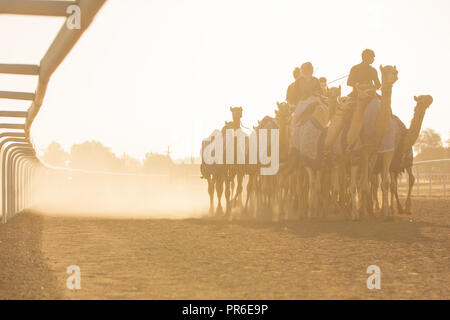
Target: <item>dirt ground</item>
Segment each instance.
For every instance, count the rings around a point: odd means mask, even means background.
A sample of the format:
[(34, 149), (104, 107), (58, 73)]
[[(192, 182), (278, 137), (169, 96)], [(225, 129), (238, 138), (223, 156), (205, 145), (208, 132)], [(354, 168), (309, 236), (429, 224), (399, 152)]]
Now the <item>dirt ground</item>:
[[(377, 221), (352, 222), (334, 218), (323, 221), (291, 221), (279, 226), (269, 222), (240, 221), (231, 223), (208, 219), (167, 220), (157, 219), (118, 219), (52, 216), (31, 212), (20, 214), (5, 225), (0, 225), (0, 299), (271, 299), (450, 299), (450, 237), (450, 200), (434, 199), (414, 199), (414, 214), (412, 218), (399, 216), (393, 222)], [(77, 264), (81, 270), (81, 290), (71, 291), (66, 288), (66, 267)], [(368, 290), (366, 286), (367, 275), (366, 270), (369, 265), (378, 265), (381, 269), (381, 290)]]

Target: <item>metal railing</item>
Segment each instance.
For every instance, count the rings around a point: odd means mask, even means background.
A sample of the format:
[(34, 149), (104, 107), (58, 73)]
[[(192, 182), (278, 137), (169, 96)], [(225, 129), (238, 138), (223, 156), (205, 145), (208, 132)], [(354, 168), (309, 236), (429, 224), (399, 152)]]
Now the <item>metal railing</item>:
[[(411, 194), (418, 196), (437, 197), (448, 197), (450, 193), (448, 189), (450, 186), (450, 159), (439, 159), (441, 160), (419, 161), (413, 163), (413, 172), (415, 179), (414, 189)], [(405, 194), (408, 188), (408, 175), (404, 174), (400, 179), (399, 188), (399, 192)]]
[(0, 156), (2, 163), (1, 179), (2, 183), (2, 222), (5, 223), (19, 212), (33, 204), (34, 200), (33, 196), (37, 178), (42, 175), (44, 171), (52, 170), (40, 162), (36, 155), (36, 151), (30, 139), (30, 128), (42, 105), (48, 84), (52, 75), (71, 50), (83, 33), (87, 29), (106, 0), (49, 1), (21, 0), (0, 0), (0, 14), (30, 15), (43, 16), (68, 16), (67, 10), (69, 6), (76, 5), (80, 10), (81, 25), (79, 29), (67, 27), (67, 18), (44, 56), (41, 60), (39, 65), (17, 64), (0, 64), (0, 73), (7, 74), (38, 76), (38, 84), (35, 92), (0, 91), (0, 99), (6, 99), (31, 101), (31, 105), (27, 111), (18, 111), (0, 110), (0, 118), (25, 118), (24, 124), (10, 123), (0, 123)]

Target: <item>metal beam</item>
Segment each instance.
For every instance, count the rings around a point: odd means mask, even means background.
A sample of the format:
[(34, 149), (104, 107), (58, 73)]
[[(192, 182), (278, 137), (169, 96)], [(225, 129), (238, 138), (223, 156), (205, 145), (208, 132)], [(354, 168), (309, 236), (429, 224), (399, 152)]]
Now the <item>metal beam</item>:
[(0, 117), (27, 117), (28, 112), (26, 111), (0, 111)]
[(37, 65), (17, 64), (0, 64), (0, 73), (5, 74), (10, 74), (29, 75), (39, 75), (39, 66)]
[(34, 100), (35, 96), (35, 94), (34, 93), (22, 92), (2, 91), (0, 91), (0, 98), (8, 99), (23, 100), (30, 100), (30, 101)]
[(26, 123), (26, 132), (29, 133), (29, 129), (41, 107), (43, 102), (49, 80), (53, 73), (62, 62), (74, 46), (84, 32), (90, 25), (96, 15), (106, 1), (107, 0), (78, 0), (76, 4), (80, 7), (81, 13), (81, 29), (70, 29), (64, 24), (60, 30), (40, 63), (40, 72), (39, 79), (34, 101), (30, 107), (28, 117)]
[(51, 16), (67, 16), (66, 10), (68, 6), (76, 4), (76, 1), (57, 1), (15, 0), (0, 0), (0, 14), (11, 14), (28, 15)]
[(4, 123), (0, 123), (0, 129), (25, 129), (25, 124), (20, 124)]

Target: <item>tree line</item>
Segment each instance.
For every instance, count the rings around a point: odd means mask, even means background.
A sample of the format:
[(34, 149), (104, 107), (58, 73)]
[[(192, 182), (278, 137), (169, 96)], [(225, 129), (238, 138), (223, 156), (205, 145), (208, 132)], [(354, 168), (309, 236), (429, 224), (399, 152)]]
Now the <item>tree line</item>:
[(100, 171), (126, 173), (169, 173), (176, 166), (169, 154), (166, 155), (152, 152), (146, 153), (144, 159), (141, 161), (124, 153), (119, 158), (110, 148), (105, 146), (99, 142), (94, 140), (72, 145), (69, 152), (66, 152), (62, 146), (57, 142), (50, 143), (43, 153), (41, 160), (45, 163), (51, 166), (62, 167), (95, 171)]

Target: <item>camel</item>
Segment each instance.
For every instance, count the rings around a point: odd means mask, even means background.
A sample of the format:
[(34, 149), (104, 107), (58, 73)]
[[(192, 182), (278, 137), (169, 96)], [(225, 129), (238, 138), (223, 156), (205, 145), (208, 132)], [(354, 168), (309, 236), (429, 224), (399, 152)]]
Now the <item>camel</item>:
[[(226, 212), (226, 216), (230, 222), (233, 218), (232, 213), (232, 208), (238, 204), (242, 210), (243, 206), (242, 201), (243, 181), (245, 174), (246, 167), (245, 163), (239, 164), (237, 160), (238, 156), (238, 146), (236, 133), (239, 131), (243, 134), (241, 129), (242, 107), (230, 107), (230, 111), (232, 112), (232, 122), (225, 122), (225, 126), (221, 129), (222, 136), (225, 137), (227, 129), (233, 129), (235, 134), (234, 138), (234, 159), (233, 164), (225, 164), (225, 176), (224, 180), (225, 186)], [(235, 178), (237, 182), (235, 194), (233, 197), (234, 182)], [(226, 159), (226, 152), (224, 152), (224, 156)]]
[(289, 153), (291, 132), (290, 124), (291, 120), (291, 110), (287, 102), (277, 103), (278, 110), (275, 111), (276, 117), (275, 116), (279, 129), (279, 170), (276, 176), (277, 189), (278, 199), (278, 210), (273, 210), (272, 220), (276, 222), (279, 218), (280, 215), (285, 218), (286, 218), (283, 205), (288, 196), (289, 190), (289, 169), (285, 165), (288, 161), (288, 157)]
[[(432, 97), (428, 95), (422, 95), (414, 98), (416, 105), (414, 110), (414, 114), (408, 130), (398, 117), (392, 116), (395, 122), (399, 132), (399, 136), (394, 153), (392, 162), (390, 168), (391, 186), (391, 210), (394, 210), (394, 198), (397, 203), (397, 208), (399, 213), (411, 214), (411, 194), (415, 179), (415, 178), (412, 172), (413, 156), (412, 148), (419, 135), (426, 110), (429, 108), (433, 101)], [(408, 192), (404, 210), (399, 199), (397, 187), (398, 177), (406, 170), (407, 171), (409, 184)], [(373, 179), (373, 184), (372, 188), (374, 198), (377, 202), (378, 184), (379, 162), (378, 161)]]
[[(277, 199), (278, 189), (279, 172), (274, 175), (259, 175), (259, 169), (263, 166), (259, 161), (259, 155), (262, 153), (272, 153), (272, 149), (271, 138), (272, 130), (279, 130), (279, 148), (280, 162), (284, 161), (287, 155), (289, 140), (289, 133), (290, 111), (289, 106), (286, 102), (280, 103), (276, 102), (278, 110), (275, 110), (275, 117), (266, 116), (260, 121), (258, 121), (258, 126), (254, 127), (255, 133), (258, 141), (257, 145), (258, 165), (248, 165), (249, 180), (247, 186), (247, 196), (245, 206), (246, 212), (251, 199), (256, 200), (256, 206), (252, 209), (253, 217), (256, 217), (256, 212), (263, 207), (270, 209), (273, 215), (273, 220), (276, 220), (276, 210), (274, 210), (274, 205)], [(268, 134), (265, 146), (261, 150), (260, 137), (260, 130), (266, 129)]]
[[(227, 129), (233, 129), (235, 132), (241, 128), (242, 107), (230, 107), (233, 120), (230, 122), (226, 122), (219, 134), (222, 136), (224, 146), (223, 151), (223, 159), (219, 163), (215, 162), (208, 165), (204, 160), (204, 149), (211, 143), (213, 135), (215, 136), (216, 131), (207, 139), (202, 142), (202, 161), (201, 168), (202, 178), (206, 179), (208, 183), (208, 191), (210, 199), (210, 206), (209, 211), (210, 215), (214, 215), (214, 191), (217, 192), (218, 203), (216, 211), (216, 215), (222, 215), (223, 213), (221, 202), (222, 195), (225, 187), (226, 213), (228, 220), (232, 220), (232, 205), (237, 203), (240, 199), (243, 188), (243, 179), (245, 171), (245, 164), (237, 164), (237, 148), (236, 137), (234, 137), (234, 160), (233, 164), (227, 164), (226, 162), (227, 154), (225, 145)], [(232, 197), (232, 185), (236, 177), (237, 183), (236, 193), (234, 197)]]
[[(249, 181), (247, 187), (247, 197), (245, 206), (247, 210), (250, 197), (254, 196), (256, 199), (256, 209), (253, 213), (253, 217), (256, 217), (256, 213), (262, 208), (272, 208), (273, 204), (275, 200), (274, 197), (276, 193), (276, 176), (259, 176), (259, 170), (252, 170), (249, 173)], [(264, 152), (268, 153), (271, 149), (271, 139), (269, 138), (271, 134), (271, 130), (279, 130), (279, 126), (276, 118), (267, 116), (258, 122), (258, 126), (253, 127), (258, 143), (258, 148), (257, 153)], [(267, 142), (264, 150), (259, 150), (260, 129), (267, 130), (268, 135)], [(261, 164), (258, 164), (255, 168), (259, 169)]]
[[(373, 99), (373, 95), (370, 95), (371, 90), (363, 87), (357, 87), (358, 96), (356, 106), (352, 112), (349, 112), (349, 106), (353, 103), (350, 101), (341, 102), (341, 100), (329, 99), (330, 112), (336, 112), (336, 114), (330, 117), (330, 124), (326, 135), (324, 148), (326, 156), (325, 157), (328, 161), (336, 142), (340, 143), (342, 139), (336, 140), (343, 135), (345, 149), (338, 162), (338, 169), (331, 172), (332, 198), (332, 202), (335, 202), (336, 194), (339, 194), (340, 198), (344, 199), (346, 177), (345, 172), (347, 167), (346, 162), (350, 162), (350, 190), (352, 206), (352, 220), (359, 220), (359, 212), (357, 208), (357, 196), (356, 198), (358, 173), (360, 173), (361, 180), (360, 189), (361, 209), (363, 212), (367, 210), (369, 196), (368, 187), (369, 165), (369, 159), (371, 155), (379, 151), (382, 142), (390, 126), (389, 118), (391, 114), (390, 102), (391, 98), (392, 87), (397, 79), (397, 72), (396, 67), (388, 66), (384, 67), (380, 66), (383, 82), (381, 107), (374, 122), (375, 126), (375, 141), (368, 145), (364, 146), (357, 152), (353, 152), (353, 147), (359, 138), (361, 140), (361, 133), (364, 128), (364, 117), (369, 104)], [(381, 157), (384, 161), (386, 168), (389, 168), (392, 152), (384, 152)], [(343, 130), (347, 124), (348, 130)], [(384, 175), (384, 182), (386, 182), (386, 175)], [(384, 120), (388, 117), (388, 121)], [(383, 203), (387, 204), (387, 200)]]
[[(333, 120), (332, 129), (333, 134), (337, 135), (343, 127), (346, 113), (350, 112), (349, 105), (337, 100), (341, 93), (341, 87), (337, 88), (330, 88), (328, 94), (328, 103), (329, 111), (315, 98), (310, 99), (309, 104), (305, 105), (304, 112), (294, 118), (291, 129), (292, 133), (289, 155), (280, 170), (279, 177), (280, 185), (287, 185), (290, 178), (291, 182), (290, 190), (286, 188), (279, 190), (279, 208), (278, 212), (279, 216), (284, 217), (284, 207), (289, 190), (292, 199), (298, 201), (293, 204), (299, 211), (299, 217), (301, 218), (306, 210), (309, 218), (315, 216), (318, 210), (318, 200), (323, 188), (325, 190), (325, 197), (328, 190), (321, 185), (322, 178), (322, 164), (320, 160), (316, 161), (318, 166), (312, 169), (311, 162), (307, 159), (301, 158), (300, 154), (304, 145), (308, 143), (307, 138), (310, 133), (316, 131), (313, 127), (302, 131), (295, 125), (298, 123), (302, 124), (308, 121), (312, 121), (318, 127), (324, 129), (328, 124), (330, 116)], [(320, 138), (312, 143), (318, 144), (316, 146), (319, 153), (324, 141), (328, 141), (328, 135), (325, 133), (325, 139)], [(337, 181), (334, 185), (339, 189)], [(305, 199), (305, 191), (309, 191), (308, 192)], [(275, 221), (279, 217), (275, 217)]]
[[(389, 170), (393, 155), (394, 148), (386, 150), (381, 150), (383, 145), (388, 143), (392, 135), (391, 110), (391, 98), (393, 85), (398, 79), (398, 72), (395, 66), (380, 66), (380, 70), (382, 75), (382, 87), (381, 106), (374, 122), (374, 130), (373, 139), (370, 143), (363, 145), (357, 153), (357, 157), (352, 159), (350, 177), (350, 189), (352, 204), (352, 220), (356, 221), (360, 219), (360, 214), (357, 207), (357, 192), (358, 186), (357, 179), (359, 173), (360, 179), (360, 209), (362, 214), (372, 214), (372, 195), (369, 182), (370, 172), (370, 168), (369, 164), (370, 158), (378, 153), (381, 160), (381, 181), (383, 197), (382, 198), (382, 211), (385, 218), (391, 218), (391, 211), (388, 203), (388, 199), (390, 184), (390, 177)], [(356, 109), (353, 115), (352, 125), (349, 130), (347, 137), (347, 144), (351, 147), (358, 139), (362, 140), (363, 124), (368, 125), (364, 121), (364, 116), (372, 103), (376, 103), (376, 100), (372, 100), (363, 110)]]
[[(312, 96), (305, 101), (301, 101), (293, 117), (293, 125), (294, 127), (291, 139), (292, 146), (290, 163), (295, 162), (294, 167), (300, 163), (306, 170), (308, 182), (308, 207), (307, 212), (308, 218), (315, 216), (318, 210), (318, 200), (321, 189), (322, 169), (321, 171), (323, 151), (322, 153), (323, 142), (326, 136), (326, 129), (329, 119), (329, 113), (328, 108), (316, 97)], [(300, 202), (302, 182), (300, 178), (297, 182), (297, 196)], [(280, 211), (281, 215), (283, 212), (283, 201), (279, 201)], [(297, 168), (300, 172), (301, 169)]]

